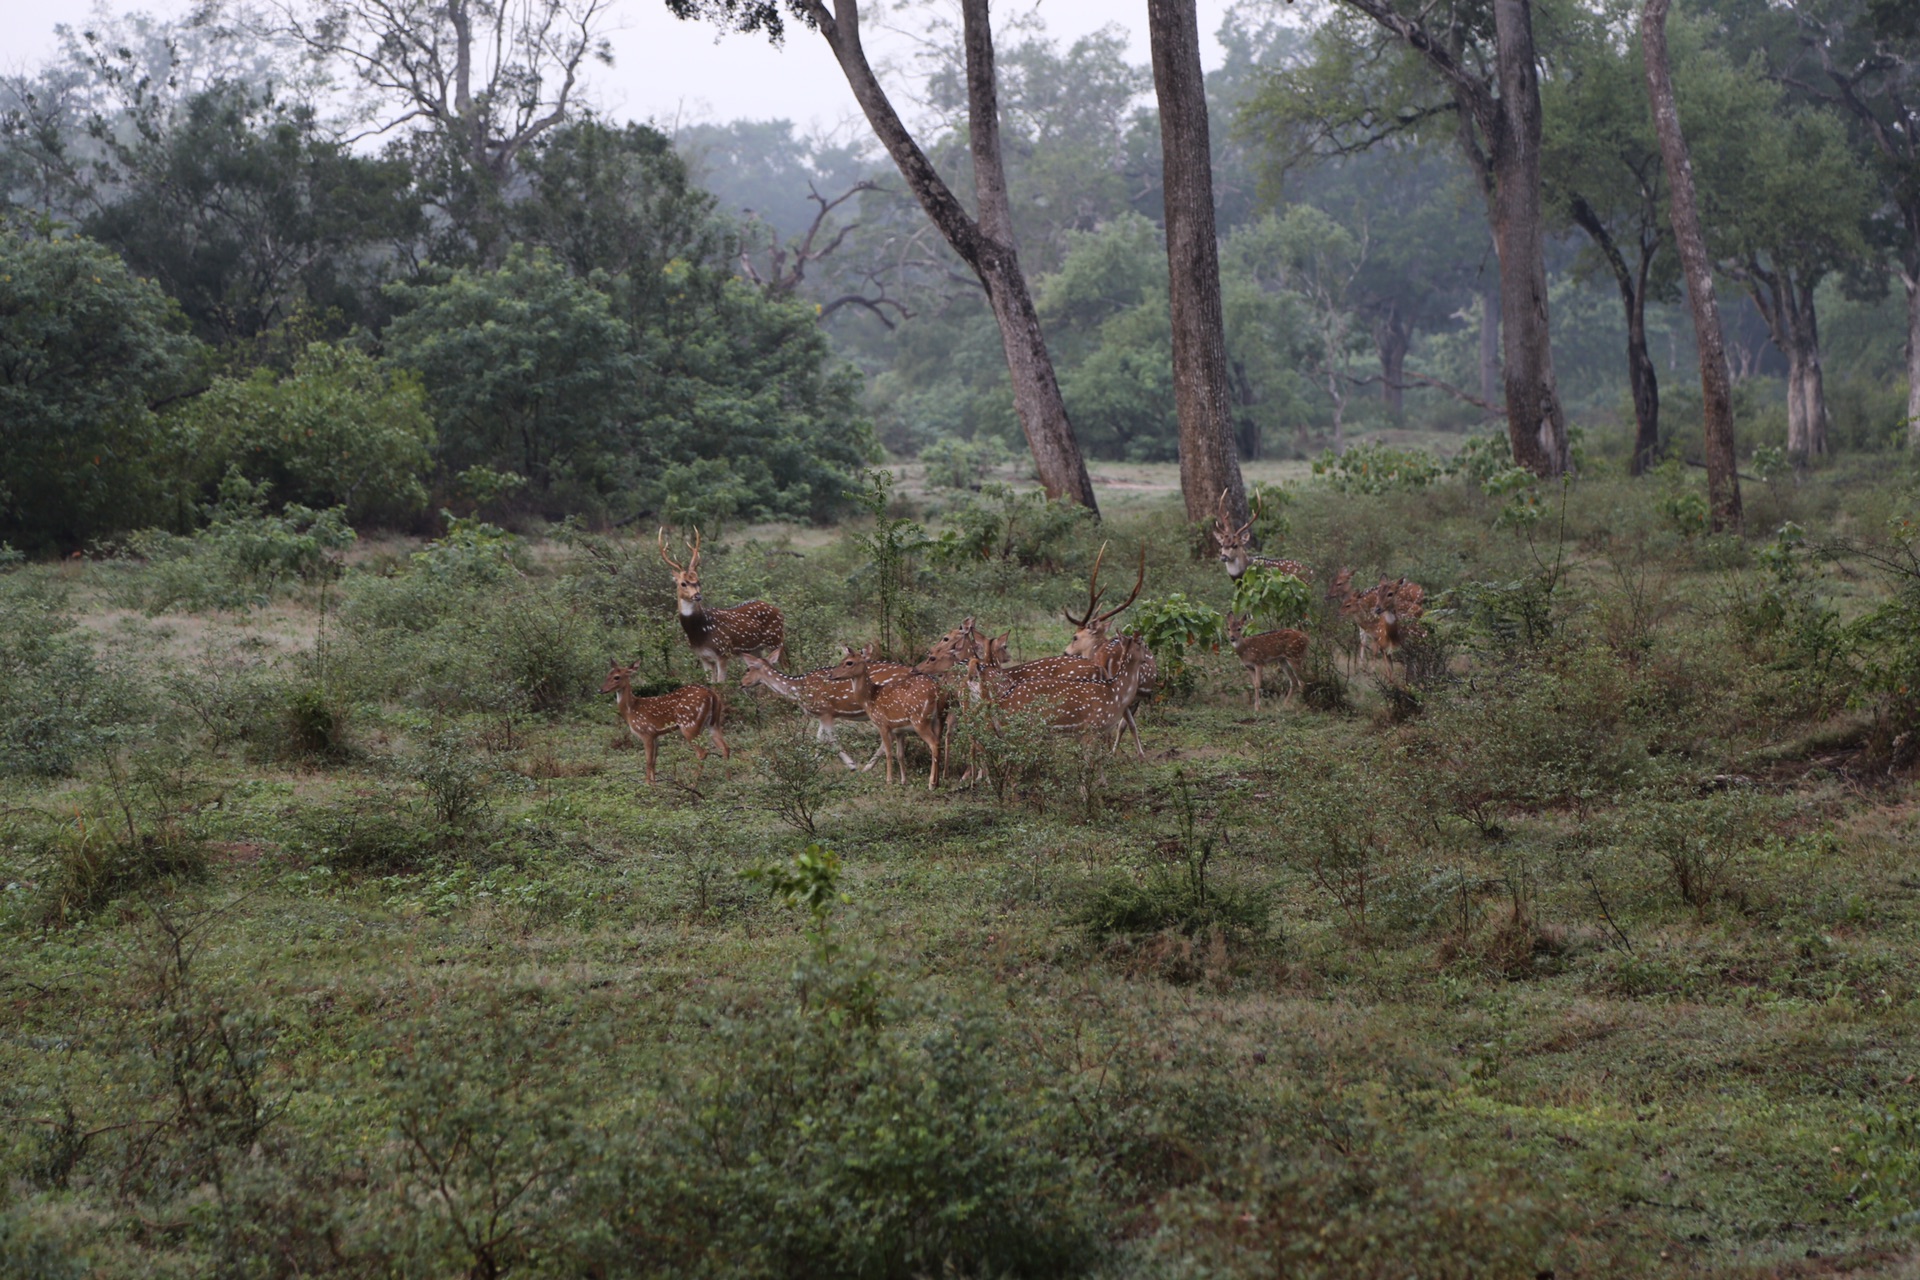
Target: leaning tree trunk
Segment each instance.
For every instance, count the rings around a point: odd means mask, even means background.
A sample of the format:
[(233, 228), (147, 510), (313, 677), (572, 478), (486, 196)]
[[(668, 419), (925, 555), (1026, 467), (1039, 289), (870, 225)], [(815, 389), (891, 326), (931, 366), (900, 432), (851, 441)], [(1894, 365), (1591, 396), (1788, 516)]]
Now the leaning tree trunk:
[(1509, 439), (1516, 463), (1539, 476), (1558, 476), (1569, 468), (1568, 438), (1551, 358), (1540, 164), (1542, 120), (1530, 0), (1494, 0), (1499, 85), (1498, 130), (1491, 144), (1493, 228), (1501, 269), (1501, 323)]
[(1678, 117), (1664, 29), (1671, 0), (1646, 0), (1641, 29), (1650, 101), (1670, 188), (1670, 213), (1691, 307), (1700, 361), (1711, 528), (1715, 531), (1739, 532), (1742, 523), (1729, 376), (1712, 269), (1700, 223), (1690, 157)]
[(1612, 271), (1622, 299), (1627, 331), (1627, 365), (1636, 426), (1635, 441), (1630, 459), (1630, 475), (1641, 476), (1651, 465), (1659, 449), (1659, 411), (1657, 371), (1647, 349), (1645, 319), (1647, 281), (1652, 255), (1643, 238), (1637, 275), (1629, 267), (1610, 232), (1585, 198), (1577, 195), (1569, 202), (1572, 216), (1593, 241)]
[[(860, 37), (858, 0), (834, 0), (831, 13), (823, 0), (805, 0), (804, 11), (827, 41), (871, 127), (936, 228), (982, 282), (998, 322), (1014, 393), (1015, 408), (1031, 449), (1040, 481), (1048, 496), (1098, 509), (1091, 482), (1071, 426), (1005, 215), (1005, 178), (999, 162), (998, 118), (986, 0), (967, 0), (963, 7), (977, 193), (999, 192), (1000, 208), (976, 222), (965, 211), (894, 110), (865, 56)], [(982, 134), (990, 161), (981, 175)], [(988, 223), (1002, 228), (1004, 236), (988, 231)]]
[(1163, 149), (1163, 183), (1182, 490), (1188, 521), (1203, 521), (1220, 511), (1223, 491), (1229, 518), (1240, 523), (1248, 518), (1243, 482), (1233, 442), (1219, 270), (1209, 126), (1195, 0), (1148, 0), (1148, 20)]

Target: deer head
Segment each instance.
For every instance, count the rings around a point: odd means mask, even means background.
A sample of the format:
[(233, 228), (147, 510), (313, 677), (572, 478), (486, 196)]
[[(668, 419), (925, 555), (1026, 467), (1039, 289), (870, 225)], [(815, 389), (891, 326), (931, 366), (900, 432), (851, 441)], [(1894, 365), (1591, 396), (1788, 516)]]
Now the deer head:
[(639, 660), (624, 667), (615, 660), (610, 660), (610, 670), (599, 692), (603, 694), (608, 693), (617, 693), (625, 689), (630, 689), (632, 676), (640, 664)]
[(1227, 627), (1230, 640), (1236, 642), (1242, 639), (1244, 635), (1246, 620), (1236, 613), (1230, 611), (1227, 618)]
[(1097, 556), (1090, 578), (1088, 606), (1082, 616), (1076, 617), (1068, 610), (1062, 610), (1066, 619), (1076, 627), (1076, 634), (1066, 650), (1067, 655), (1091, 658), (1105, 645), (1111, 619), (1128, 607), (1137, 599), (1144, 583), (1145, 547), (1143, 542), (1140, 550), (1139, 567), (1136, 582), (1126, 600), (1116, 607), (1101, 613), (1096, 613), (1104, 592), (1098, 585), (1099, 572), (1106, 548), (1104, 543)]
[(756, 655), (749, 653), (739, 655), (747, 668), (741, 682), (743, 689), (770, 682), (770, 677), (779, 674), (772, 664)]
[(702, 598), (697, 569), (700, 552), (700, 532), (696, 527), (692, 542), (687, 544), (690, 557), (684, 565), (677, 562), (669, 554), (664, 527), (658, 533), (659, 554), (672, 571), (681, 615), (690, 616), (700, 611)]
[(1214, 527), (1209, 531), (1218, 549), (1219, 557), (1232, 578), (1237, 579), (1243, 575), (1250, 564), (1252, 520), (1238, 526), (1234, 524), (1228, 504), (1228, 490), (1222, 489), (1219, 501), (1219, 510)]

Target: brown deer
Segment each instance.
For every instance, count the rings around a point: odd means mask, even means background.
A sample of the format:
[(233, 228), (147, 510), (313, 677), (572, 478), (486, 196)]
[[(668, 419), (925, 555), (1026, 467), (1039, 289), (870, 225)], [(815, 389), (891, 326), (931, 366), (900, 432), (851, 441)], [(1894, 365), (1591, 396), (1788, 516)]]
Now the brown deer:
[(1235, 527), (1227, 503), (1227, 491), (1222, 489), (1219, 514), (1210, 534), (1218, 549), (1218, 554), (1231, 579), (1238, 582), (1251, 567), (1270, 569), (1310, 582), (1314, 576), (1311, 569), (1295, 560), (1264, 557), (1252, 554), (1252, 520)]
[(827, 742), (850, 771), (862, 767), (838, 744), (836, 724), (843, 721), (863, 721), (867, 719), (866, 709), (845, 679), (835, 679), (836, 666), (823, 667), (798, 675), (787, 675), (758, 655), (744, 654), (742, 659), (748, 669), (742, 680), (742, 688), (764, 687), (776, 695), (796, 703), (815, 724), (815, 739)]
[(668, 551), (664, 527), (659, 532), (659, 554), (673, 571), (681, 624), (692, 649), (711, 683), (725, 682), (728, 658), (743, 654), (764, 655), (777, 667), (784, 659), (784, 618), (778, 607), (757, 600), (726, 608), (707, 609), (704, 605), (698, 576), (700, 533), (697, 528), (688, 546), (689, 558), (684, 566), (673, 560)]
[(1231, 645), (1243, 666), (1251, 674), (1253, 706), (1257, 713), (1261, 708), (1264, 671), (1269, 666), (1281, 666), (1288, 680), (1284, 701), (1290, 703), (1297, 688), (1304, 686), (1302, 665), (1308, 646), (1308, 636), (1304, 631), (1289, 628), (1251, 635), (1244, 634), (1244, 621), (1238, 614), (1230, 613), (1228, 617), (1228, 633)]
[(1067, 620), (1076, 626), (1076, 633), (1064, 652), (1066, 656), (1100, 664), (1102, 670), (1127, 670), (1133, 678), (1125, 694), (1125, 727), (1132, 735), (1141, 759), (1146, 755), (1137, 730), (1136, 713), (1138, 704), (1152, 693), (1157, 684), (1157, 665), (1144, 644), (1135, 638), (1110, 635), (1112, 620), (1137, 599), (1144, 583), (1145, 549), (1143, 544), (1135, 584), (1128, 598), (1117, 607), (1102, 613), (1096, 612), (1102, 591), (1097, 584), (1103, 551), (1098, 555), (1090, 578), (1088, 607), (1079, 619), (1064, 610)]
[(725, 762), (730, 760), (731, 751), (721, 732), (723, 708), (718, 696), (707, 686), (689, 685), (662, 696), (635, 697), (630, 683), (639, 661), (623, 667), (614, 660), (600, 693), (615, 693), (618, 710), (629, 731), (644, 743), (646, 780), (650, 786), (656, 781), (657, 739), (668, 730), (677, 728), (700, 760), (695, 784), (703, 773), (708, 750), (698, 739), (701, 731), (709, 731)]
[(1376, 586), (1364, 592), (1355, 592), (1351, 585), (1352, 569), (1343, 569), (1335, 578), (1329, 593), (1342, 615), (1355, 621), (1359, 633), (1361, 662), (1369, 655), (1379, 657), (1384, 663), (1388, 679), (1392, 679), (1392, 660), (1408, 640), (1417, 638), (1422, 632), (1417, 620), (1424, 614), (1425, 589), (1403, 576), (1395, 582), (1382, 576)]
[[(942, 730), (945, 708), (945, 695), (929, 671), (917, 666), (881, 684), (874, 683), (874, 669), (882, 664), (873, 662), (874, 645), (859, 650), (846, 649), (843, 662), (831, 670), (849, 686), (880, 734), (882, 754), (887, 758), (885, 781), (892, 783), (896, 750), (900, 767), (900, 781), (904, 785), (907, 776), (904, 743), (896, 736), (901, 729), (910, 729), (928, 745), (932, 761), (928, 778), (928, 790), (936, 788), (942, 761)], [(945, 669), (937, 662), (926, 664), (934, 669)]]

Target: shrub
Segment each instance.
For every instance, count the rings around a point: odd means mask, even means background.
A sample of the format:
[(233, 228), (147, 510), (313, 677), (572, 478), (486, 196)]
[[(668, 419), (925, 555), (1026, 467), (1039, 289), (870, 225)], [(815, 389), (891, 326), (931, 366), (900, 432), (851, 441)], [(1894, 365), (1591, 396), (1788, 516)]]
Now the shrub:
[(341, 873), (396, 874), (420, 869), (438, 849), (435, 833), (406, 808), (381, 797), (369, 797), (349, 804), (304, 810), (296, 821), (309, 857), (321, 865)]
[(930, 559), (949, 564), (980, 560), (996, 560), (1051, 572), (1059, 570), (1070, 558), (1072, 541), (1092, 520), (1086, 508), (1069, 502), (1051, 500), (1038, 489), (1021, 493), (1006, 485), (982, 484), (979, 495), (966, 497), (945, 512), (946, 527), (928, 547)]
[(65, 610), (64, 593), (41, 577), (16, 573), (0, 576), (0, 774), (59, 776), (72, 773), (84, 757), (108, 745), (130, 717), (121, 681), (113, 670), (103, 668), (94, 651)]
[(919, 459), (926, 469), (927, 483), (931, 486), (958, 489), (979, 488), (980, 481), (995, 468), (1009, 464), (1014, 458), (1003, 441), (998, 436), (984, 435), (968, 441), (954, 436), (942, 436), (921, 448)]
[(836, 755), (815, 737), (810, 722), (804, 722), (792, 732), (777, 732), (771, 743), (762, 746), (760, 764), (763, 777), (758, 789), (763, 806), (782, 821), (808, 837), (817, 835), (817, 820), (825, 806), (847, 789), (840, 762)]
[(1326, 453), (1312, 464), (1313, 474), (1338, 493), (1376, 495), (1397, 491), (1422, 489), (1442, 478), (1447, 472), (1437, 458), (1424, 450), (1395, 448), (1376, 442), (1365, 442), (1350, 446), (1343, 454)]
[(1209, 880), (1208, 871), (1219, 850), (1222, 835), (1213, 825), (1203, 826), (1191, 786), (1183, 770), (1177, 774), (1175, 800), (1180, 822), (1178, 833), (1165, 843), (1178, 861), (1157, 863), (1142, 877), (1114, 875), (1099, 883), (1079, 909), (1079, 922), (1097, 941), (1116, 936), (1173, 931), (1190, 938), (1211, 930), (1238, 937), (1261, 932), (1267, 923), (1268, 905), (1264, 894), (1235, 889)]
[(1307, 620), (1314, 608), (1311, 588), (1301, 579), (1281, 571), (1251, 566), (1235, 586), (1231, 611), (1269, 627), (1297, 627)]
[(1164, 598), (1142, 601), (1135, 609), (1125, 633), (1141, 637), (1155, 657), (1162, 688), (1177, 693), (1190, 693), (1197, 682), (1186, 660), (1188, 649), (1201, 646), (1216, 649), (1227, 640), (1224, 616), (1211, 606), (1176, 592)]
[(29, 858), (41, 866), (41, 917), (49, 925), (67, 924), (86, 918), (114, 900), (156, 885), (177, 885), (203, 879), (207, 869), (204, 846), (175, 824), (167, 821), (149, 824), (78, 814), (70, 821), (62, 822), (39, 841)]

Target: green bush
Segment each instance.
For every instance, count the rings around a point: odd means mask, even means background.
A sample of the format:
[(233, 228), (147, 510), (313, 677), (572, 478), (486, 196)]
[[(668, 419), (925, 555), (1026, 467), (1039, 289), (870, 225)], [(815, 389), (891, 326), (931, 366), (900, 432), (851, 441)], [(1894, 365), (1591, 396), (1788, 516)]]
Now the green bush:
[(125, 682), (116, 671), (105, 668), (66, 610), (64, 592), (43, 577), (16, 572), (0, 575), (0, 774), (56, 776), (74, 773), (83, 759), (112, 742), (130, 717)]
[(1195, 688), (1196, 678), (1187, 661), (1188, 650), (1201, 647), (1216, 649), (1227, 640), (1225, 618), (1211, 606), (1176, 592), (1165, 597), (1141, 601), (1136, 607), (1125, 633), (1137, 636), (1145, 642), (1155, 658), (1162, 688), (1172, 693), (1189, 694)]
[(1424, 450), (1395, 448), (1376, 442), (1364, 442), (1350, 446), (1343, 454), (1326, 453), (1312, 464), (1313, 474), (1331, 488), (1340, 493), (1375, 495), (1402, 490), (1415, 490), (1427, 487), (1445, 476), (1446, 469), (1437, 458)]

